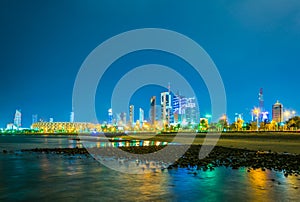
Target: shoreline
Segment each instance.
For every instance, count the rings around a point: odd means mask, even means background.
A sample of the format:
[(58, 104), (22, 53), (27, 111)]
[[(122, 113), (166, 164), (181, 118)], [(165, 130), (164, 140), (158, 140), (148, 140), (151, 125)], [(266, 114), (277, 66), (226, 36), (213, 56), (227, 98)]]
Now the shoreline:
[[(80, 138), (89, 137), (95, 138), (100, 137), (108, 138), (108, 140), (112, 140), (115, 138), (120, 139), (120, 141), (140, 140), (144, 140), (166, 142), (172, 142), (182, 144), (203, 145), (205, 138), (210, 141), (217, 142), (216, 146), (229, 147), (227, 148), (247, 149), (257, 151), (270, 151), (281, 153), (285, 153), (300, 154), (300, 133), (293, 133), (291, 132), (287, 133), (275, 132), (277, 133), (269, 132), (263, 132), (258, 133), (254, 132), (252, 133), (222, 133), (219, 139), (215, 138), (219, 137), (214, 134), (197, 134), (196, 137), (193, 135), (188, 133), (179, 135), (169, 134), (158, 135), (152, 134), (135, 134), (121, 135), (115, 136), (114, 134), (110, 134), (110, 136), (98, 135), (83, 134), (77, 135), (72, 134), (66, 135), (67, 134), (51, 135), (46, 134), (32, 135), (27, 135), (25, 134), (19, 135), (24, 137), (39, 138), (68, 138), (72, 139), (76, 141), (80, 141)], [(0, 136), (7, 137), (12, 135), (1, 135)], [(13, 135), (14, 136), (20, 136), (18, 135)]]
[[(167, 167), (167, 169), (186, 168), (206, 171), (207, 170), (214, 170), (214, 168), (224, 166), (227, 168), (237, 169), (242, 168), (247, 168), (248, 173), (252, 170), (260, 169), (264, 172), (266, 169), (283, 172), (285, 176), (291, 175), (300, 176), (300, 155), (284, 153), (280, 153), (269, 151), (257, 151), (246, 149), (231, 148), (218, 146), (215, 146), (208, 156), (202, 159), (199, 159), (199, 152), (202, 146), (200, 145), (191, 145), (191, 147), (187, 150), (183, 156)], [(53, 149), (45, 148), (37, 149), (30, 149), (20, 150), (23, 152), (64, 155), (68, 156), (81, 155), (93, 157), (89, 155), (94, 152), (100, 152), (105, 157), (126, 158), (126, 156), (122, 156), (118, 153), (114, 153), (114, 150), (110, 148), (96, 148), (95, 150), (82, 148), (55, 148)], [(152, 159), (148, 156), (144, 158), (143, 154), (152, 153), (160, 150), (164, 148), (164, 146), (156, 146), (136, 147), (120, 147), (118, 148), (129, 153), (139, 159), (151, 161), (164, 161), (164, 155), (156, 159)], [(182, 146), (177, 146), (173, 145), (173, 150), (180, 150)]]

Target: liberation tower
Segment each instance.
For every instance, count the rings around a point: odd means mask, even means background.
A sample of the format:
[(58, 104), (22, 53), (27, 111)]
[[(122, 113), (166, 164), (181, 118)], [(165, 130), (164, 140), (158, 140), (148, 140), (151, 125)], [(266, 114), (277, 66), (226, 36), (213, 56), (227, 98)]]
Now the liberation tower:
[(263, 88), (260, 88), (259, 97), (259, 104), (260, 112), (263, 112), (264, 110), (264, 103), (263, 92)]

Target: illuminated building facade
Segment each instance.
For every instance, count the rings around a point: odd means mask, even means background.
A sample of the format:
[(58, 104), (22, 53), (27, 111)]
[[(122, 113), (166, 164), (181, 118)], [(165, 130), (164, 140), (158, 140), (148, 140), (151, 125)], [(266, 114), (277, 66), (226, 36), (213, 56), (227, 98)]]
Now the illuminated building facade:
[(144, 110), (141, 108), (139, 108), (139, 119), (140, 127), (144, 126), (143, 125), (144, 119)]
[(272, 110), (272, 120), (278, 123), (284, 122), (283, 121), (283, 105), (278, 101), (273, 105)]
[(113, 120), (113, 112), (111, 107), (108, 111), (108, 124), (112, 124)]
[(172, 111), (171, 113), (172, 108), (171, 103), (171, 94), (168, 92), (164, 92), (162, 93), (161, 94), (161, 119), (163, 123), (164, 124), (165, 124), (169, 125), (171, 121), (171, 115)]
[(154, 97), (151, 97), (150, 102), (150, 121), (152, 125), (155, 125), (156, 123), (155, 124), (156, 120), (156, 96), (152, 96)]
[(259, 97), (258, 95), (259, 103), (259, 122), (263, 122), (265, 123), (269, 122), (269, 112), (265, 110), (264, 105), (263, 89), (262, 87), (259, 92)]
[(32, 124), (34, 124), (34, 123), (38, 122), (38, 115), (37, 114), (33, 114), (32, 117)]
[(101, 125), (99, 124), (86, 123), (72, 122), (74, 123), (68, 122), (37, 122), (33, 124), (32, 124), (31, 128), (34, 129), (38, 130), (44, 133), (57, 133), (62, 132), (73, 133), (88, 132), (96, 130), (99, 131), (101, 130)]
[(70, 122), (73, 123), (74, 121), (74, 114), (73, 110), (70, 114)]
[(130, 126), (133, 126), (134, 124), (134, 105), (130, 105), (129, 110), (129, 118)]
[(22, 115), (20, 110), (16, 110), (14, 118), (14, 125), (18, 128), (22, 127), (21, 126), (21, 117)]
[(186, 98), (185, 111), (185, 120), (187, 123), (191, 123), (194, 124), (199, 122), (198, 119), (199, 114), (196, 103), (196, 99), (193, 97), (191, 98)]
[(184, 97), (178, 94), (176, 96), (175, 94), (172, 100), (172, 107), (173, 111), (174, 123), (181, 123), (183, 121), (185, 113), (186, 103), (187, 99)]
[(120, 115), (120, 119), (121, 125), (126, 125), (126, 113), (125, 112), (121, 112)]

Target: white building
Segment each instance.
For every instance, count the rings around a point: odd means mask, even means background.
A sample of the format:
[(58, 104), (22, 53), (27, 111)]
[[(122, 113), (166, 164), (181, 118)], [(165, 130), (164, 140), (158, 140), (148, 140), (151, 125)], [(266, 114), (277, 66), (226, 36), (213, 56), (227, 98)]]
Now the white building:
[(141, 108), (139, 108), (139, 118), (140, 128), (142, 128), (144, 120), (144, 110)]
[(171, 95), (169, 92), (164, 92), (162, 93), (161, 94), (161, 122), (162, 120), (163, 124), (165, 124), (169, 125), (171, 121), (172, 110), (172, 106)]

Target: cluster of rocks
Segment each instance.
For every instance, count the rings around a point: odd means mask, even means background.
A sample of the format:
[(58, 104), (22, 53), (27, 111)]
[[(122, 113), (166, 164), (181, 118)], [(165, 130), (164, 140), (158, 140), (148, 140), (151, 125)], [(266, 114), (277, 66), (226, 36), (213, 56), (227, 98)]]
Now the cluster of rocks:
[[(168, 162), (166, 156), (171, 156), (182, 151), (185, 151), (184, 155), (176, 157), (177, 160), (168, 167), (168, 169), (181, 167), (182, 168), (194, 168), (200, 170), (212, 170), (216, 167), (222, 166), (229, 167), (233, 169), (244, 167), (248, 168), (248, 172), (251, 172), (251, 169), (256, 169), (260, 168), (263, 171), (267, 169), (284, 172), (286, 176), (294, 174), (295, 175), (300, 175), (300, 155), (289, 154), (285, 153), (279, 153), (268, 151), (266, 152), (243, 149), (230, 148), (215, 146), (211, 152), (204, 159), (199, 159), (199, 153), (202, 145), (192, 145), (187, 150), (182, 146), (169, 145), (168, 147), (173, 147), (174, 154), (165, 155), (165, 153), (155, 156), (156, 159), (141, 159), (144, 158), (153, 158), (150, 156), (140, 155), (145, 154), (157, 153), (166, 146), (129, 147), (113, 148), (95, 148), (91, 149), (81, 148), (55, 148), (51, 149), (45, 148), (26, 150), (22, 150), (22, 152), (35, 152), (60, 154), (69, 155), (73, 155), (78, 154), (83, 155), (96, 154), (106, 156), (113, 156), (117, 158), (126, 158), (147, 160), (154, 161), (152, 160)], [(120, 153), (121, 150), (125, 152)]]
[(243, 167), (247, 167), (249, 172), (253, 169), (260, 169), (264, 172), (266, 169), (284, 172), (286, 176), (294, 174), (299, 176), (300, 172), (300, 155), (296, 155), (284, 153), (279, 153), (268, 151), (255, 151), (244, 149), (229, 148), (216, 146), (209, 154), (206, 158), (202, 159), (196, 158), (198, 157), (201, 146), (196, 145), (192, 145), (188, 151), (170, 167), (181, 167), (188, 168), (192, 167), (205, 170), (210, 169), (211, 171), (215, 167), (221, 166), (230, 167), (233, 169), (237, 169)]

